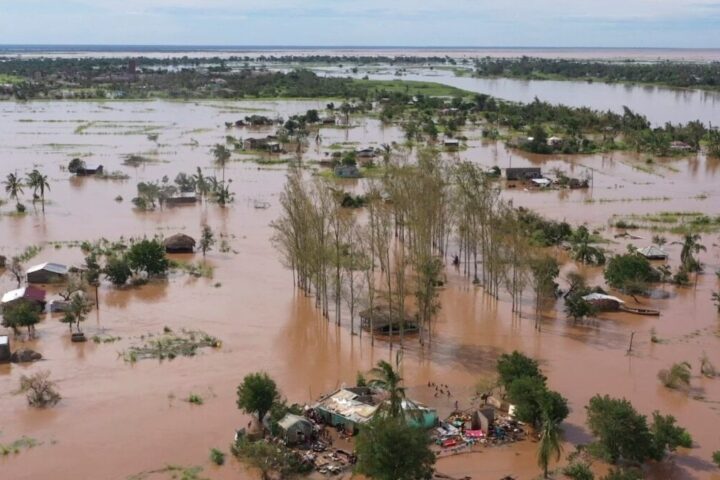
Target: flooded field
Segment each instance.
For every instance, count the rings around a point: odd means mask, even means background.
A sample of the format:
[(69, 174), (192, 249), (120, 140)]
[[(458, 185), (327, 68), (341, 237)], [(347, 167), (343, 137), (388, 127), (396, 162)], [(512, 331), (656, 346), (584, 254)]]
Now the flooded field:
[[(45, 360), (28, 366), (0, 365), (0, 444), (28, 435), (41, 443), (21, 453), (0, 458), (0, 479), (123, 479), (169, 465), (204, 466), (203, 475), (213, 479), (254, 478), (237, 463), (216, 467), (207, 459), (210, 447), (227, 450), (235, 430), (250, 420), (236, 408), (236, 388), (245, 374), (266, 369), (290, 402), (309, 402), (342, 384), (353, 384), (357, 372), (394, 356), (386, 342), (350, 335), (348, 315), (340, 327), (323, 319), (309, 298), (294, 290), (291, 273), (283, 267), (270, 241), (270, 222), (279, 215), (278, 197), (285, 181), (286, 165), (264, 165), (234, 157), (226, 172), (237, 198), (226, 209), (211, 203), (145, 212), (136, 211), (131, 203), (137, 183), (201, 169), (208, 174), (214, 173), (210, 148), (228, 136), (269, 135), (273, 130), (226, 129), (224, 123), (255, 113), (275, 117), (325, 108), (325, 101), (155, 102), (41, 102), (0, 104), (0, 177), (14, 171), (22, 175), (37, 167), (51, 177), (45, 213), (32, 207), (28, 191), (24, 194), (28, 215), (14, 216), (12, 201), (0, 207), (0, 255), (14, 256), (31, 244), (45, 247), (31, 262), (81, 263), (83, 256), (76, 242), (185, 233), (197, 238), (204, 223), (227, 236), (230, 252), (210, 252), (206, 258), (214, 268), (213, 278), (195, 278), (176, 272), (166, 281), (119, 289), (104, 283), (99, 290), (100, 309), (93, 311), (83, 327), (87, 335), (109, 335), (121, 338), (112, 343), (71, 344), (66, 326), (49, 314), (37, 328), (39, 339), (19, 345), (41, 351)], [(596, 392), (628, 398), (643, 415), (658, 410), (675, 416), (692, 434), (696, 446), (647, 471), (651, 479), (720, 479), (709, 457), (720, 448), (720, 379), (705, 379), (698, 374), (698, 360), (703, 353), (720, 366), (720, 320), (710, 297), (719, 285), (714, 273), (720, 266), (717, 233), (703, 235), (705, 272), (692, 287), (667, 287), (670, 299), (640, 299), (643, 305), (661, 310), (660, 318), (609, 312), (582, 326), (566, 320), (560, 304), (543, 319), (540, 333), (534, 329), (531, 295), (527, 295), (524, 317), (513, 315), (507, 293), (494, 300), (449, 266), (430, 348), (407, 341), (402, 371), (411, 396), (448, 414), (455, 400), (468, 407), (478, 381), (493, 373), (498, 355), (517, 349), (540, 360), (551, 387), (570, 399), (571, 413), (565, 425), (565, 455), (577, 444), (589, 441), (584, 406)], [(443, 155), (449, 160), (469, 160), (487, 167), (535, 166), (593, 177), (590, 190), (505, 190), (502, 196), (554, 219), (589, 225), (610, 241), (608, 250), (624, 252), (627, 240), (615, 239), (609, 221), (617, 214), (693, 211), (720, 216), (720, 161), (699, 155), (675, 159), (654, 159), (620, 152), (589, 156), (534, 156), (509, 150), (500, 143), (482, 141), (479, 132), (467, 131), (468, 149)], [(535, 443), (529, 442), (441, 460), (437, 468), (446, 474), (492, 480), (511, 473), (524, 480), (538, 476)], [(119, 354), (147, 333), (159, 333), (166, 327), (202, 330), (222, 340), (222, 348), (202, 350), (195, 358), (125, 363)], [(403, 131), (370, 118), (355, 118), (353, 128), (321, 128), (322, 145), (312, 143), (303, 160), (310, 172), (338, 146), (352, 149), (403, 141)], [(42, 369), (50, 370), (64, 399), (50, 410), (28, 409), (24, 398), (13, 394), (21, 375)], [(691, 394), (668, 390), (657, 380), (657, 371), (684, 360), (694, 365)], [(72, 177), (64, 168), (73, 157), (129, 175), (127, 180)], [(437, 379), (449, 385), (454, 397), (438, 401), (426, 384)], [(137, 167), (123, 165), (125, 156), (139, 154), (154, 160)], [(601, 268), (582, 267), (589, 284), (602, 283)], [(651, 231), (636, 231), (638, 247), (650, 244)], [(680, 245), (667, 244), (673, 267), (679, 262)], [(16, 287), (7, 273), (0, 278), (0, 291)], [(204, 405), (192, 405), (184, 400), (192, 393), (203, 395)], [(363, 180), (348, 180), (344, 188), (362, 189)], [(566, 261), (560, 278), (578, 267)], [(631, 355), (626, 354), (632, 332), (636, 332)], [(651, 343), (651, 328), (662, 341)], [(255, 208), (258, 202), (269, 203), (269, 208)]]

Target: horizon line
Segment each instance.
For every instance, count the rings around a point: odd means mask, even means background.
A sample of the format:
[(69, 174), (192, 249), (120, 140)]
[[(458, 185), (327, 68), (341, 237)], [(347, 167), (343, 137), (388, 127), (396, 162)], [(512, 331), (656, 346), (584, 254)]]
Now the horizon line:
[(514, 50), (529, 49), (536, 50), (540, 49), (559, 50), (563, 49), (580, 50), (590, 50), (594, 49), (603, 50), (720, 50), (720, 47), (669, 47), (657, 46), (653, 47), (615, 46), (539, 46), (465, 45), (451, 45), (447, 46), (437, 45), (305, 45), (265, 44), (244, 45), (222, 44), (182, 44), (162, 43), (158, 44), (130, 43), (26, 43), (0, 43), (0, 48), (53, 48), (74, 47), (111, 48), (122, 47), (137, 48), (141, 47), (178, 48), (191, 48), (195, 49), (204, 48), (247, 49), (342, 49), (410, 49), (416, 50), (423, 49), (454, 50), (467, 49), (510, 49)]

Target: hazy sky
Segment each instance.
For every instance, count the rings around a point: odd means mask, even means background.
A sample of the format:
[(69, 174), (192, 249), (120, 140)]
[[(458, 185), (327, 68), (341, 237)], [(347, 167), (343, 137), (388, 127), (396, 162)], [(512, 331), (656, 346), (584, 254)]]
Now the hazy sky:
[(13, 43), (243, 45), (472, 46), (529, 46), (692, 47), (720, 48), (720, 0), (316, 0), (0, 0), (0, 45)]

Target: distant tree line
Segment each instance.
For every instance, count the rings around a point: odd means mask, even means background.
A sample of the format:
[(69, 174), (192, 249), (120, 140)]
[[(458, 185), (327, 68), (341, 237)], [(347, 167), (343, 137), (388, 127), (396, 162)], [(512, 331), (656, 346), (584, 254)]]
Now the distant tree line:
[(523, 57), (519, 58), (492, 58), (486, 57), (475, 62), (477, 76), (496, 77), (582, 80), (597, 80), (607, 82), (645, 83), (684, 88), (694, 88), (715, 89), (720, 88), (720, 62), (698, 63), (665, 61), (659, 62), (643, 62), (635, 61), (611, 62)]

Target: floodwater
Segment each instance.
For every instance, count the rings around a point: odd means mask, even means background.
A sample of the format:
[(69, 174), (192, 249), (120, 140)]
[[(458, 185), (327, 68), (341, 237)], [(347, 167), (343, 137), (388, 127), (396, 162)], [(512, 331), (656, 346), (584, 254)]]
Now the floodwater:
[[(0, 365), (0, 442), (8, 443), (24, 435), (37, 439), (42, 445), (0, 459), (0, 479), (122, 479), (171, 464), (202, 465), (211, 479), (254, 478), (235, 462), (217, 468), (208, 461), (209, 448), (227, 449), (235, 430), (250, 420), (235, 407), (235, 389), (245, 374), (264, 369), (275, 378), (289, 402), (308, 402), (342, 384), (352, 384), (358, 370), (367, 370), (379, 360), (393, 358), (387, 343), (351, 335), (347, 313), (340, 328), (322, 319), (309, 300), (293, 290), (291, 273), (283, 268), (270, 242), (269, 222), (279, 215), (278, 197), (286, 175), (284, 166), (262, 167), (250, 162), (232, 162), (226, 171), (236, 195), (235, 204), (223, 209), (211, 204), (136, 213), (130, 203), (137, 182), (201, 169), (213, 174), (210, 149), (228, 134), (222, 123), (254, 113), (283, 116), (325, 106), (322, 102), (41, 102), (0, 104), (0, 175), (40, 168), (52, 178), (45, 215), (31, 207), (25, 217), (7, 215), (13, 205), (4, 204), (0, 218), (0, 254), (10, 256), (31, 245), (182, 232), (197, 237), (203, 223), (228, 236), (232, 253), (209, 252), (208, 260), (215, 268), (213, 279), (195, 279), (175, 273), (165, 282), (119, 290), (104, 284), (100, 289), (100, 309), (91, 313), (83, 328), (89, 337), (103, 332), (123, 339), (112, 344), (72, 344), (58, 317), (48, 316), (38, 327), (39, 340), (12, 345), (39, 350), (46, 359), (33, 365)], [(720, 265), (717, 234), (704, 236), (706, 272), (694, 287), (674, 290), (668, 300), (642, 300), (645, 305), (662, 310), (660, 318), (608, 313), (589, 325), (576, 326), (548, 311), (540, 332), (535, 332), (530, 293), (521, 317), (511, 315), (508, 295), (492, 300), (450, 267), (431, 347), (424, 350), (409, 339), (402, 369), (410, 396), (448, 413), (456, 399), (463, 408), (470, 405), (474, 385), (493, 371), (497, 355), (517, 349), (540, 360), (551, 386), (569, 399), (572, 411), (565, 425), (567, 455), (575, 444), (589, 441), (583, 407), (595, 393), (626, 397), (645, 415), (657, 410), (675, 415), (695, 438), (695, 448), (672, 455), (670, 461), (647, 471), (652, 479), (720, 479), (709, 458), (720, 446), (720, 380), (701, 379), (698, 373), (699, 358), (704, 351), (715, 365), (720, 365), (720, 321), (709, 297), (719, 284), (713, 273)], [(718, 161), (698, 156), (647, 164), (643, 156), (620, 154), (551, 158), (520, 154), (470, 132), (469, 149), (446, 156), (498, 167), (540, 165), (547, 170), (558, 167), (577, 176), (592, 170), (593, 189), (573, 192), (507, 190), (504, 196), (556, 219), (588, 224), (612, 239), (607, 220), (616, 213), (694, 210), (720, 215)], [(223, 348), (165, 362), (146, 360), (128, 365), (117, 355), (144, 334), (161, 332), (163, 327), (201, 329), (223, 340)], [(491, 480), (511, 473), (524, 480), (539, 475), (533, 442), (440, 460), (437, 467), (444, 473)], [(370, 119), (360, 120), (354, 129), (322, 129), (323, 145), (309, 149), (305, 161), (322, 160), (332, 144), (361, 147), (402, 140), (402, 131)], [(50, 369), (64, 399), (50, 410), (30, 410), (22, 396), (13, 395), (21, 375)], [(131, 175), (127, 182), (72, 177), (60, 168), (75, 156)], [(663, 389), (655, 375), (677, 361), (690, 361), (694, 368), (692, 395)], [(78, 249), (62, 244), (57, 248), (48, 244), (31, 263), (49, 261), (76, 263), (83, 259)], [(121, 165), (126, 154), (149, 154), (159, 161), (136, 168)], [(449, 384), (453, 398), (438, 400), (426, 386), (429, 380)], [(197, 407), (184, 401), (191, 392), (202, 395), (206, 404)], [(601, 269), (583, 268), (591, 283), (601, 282)], [(0, 291), (15, 287), (7, 274), (0, 277)], [(678, 262), (679, 246), (669, 245), (673, 266)], [(243, 138), (254, 133), (234, 128), (228, 133)], [(632, 356), (626, 354), (631, 333), (636, 332)], [(650, 234), (642, 231), (636, 243), (648, 244)], [(255, 200), (270, 203), (269, 209), (254, 209)], [(625, 242), (609, 244), (611, 250), (624, 251)], [(651, 327), (663, 343), (650, 343)], [(157, 143), (148, 139), (147, 133), (159, 133)], [(566, 262), (563, 275), (575, 267)]]
[(579, 107), (589, 107), (596, 110), (622, 113), (625, 106), (637, 113), (644, 114), (653, 125), (661, 126), (668, 122), (675, 124), (698, 120), (704, 123), (717, 126), (720, 122), (720, 92), (694, 89), (679, 89), (647, 85), (575, 81), (531, 80), (504, 78), (476, 78), (469, 76), (458, 76), (447, 70), (409, 69), (400, 77), (395, 76), (395, 69), (370, 67), (357, 73), (335, 68), (316, 69), (329, 75), (362, 77), (366, 75), (373, 80), (392, 80), (397, 79), (419, 81), (431, 81), (477, 93), (487, 94), (502, 99), (525, 103), (533, 102), (535, 98), (551, 103)]

